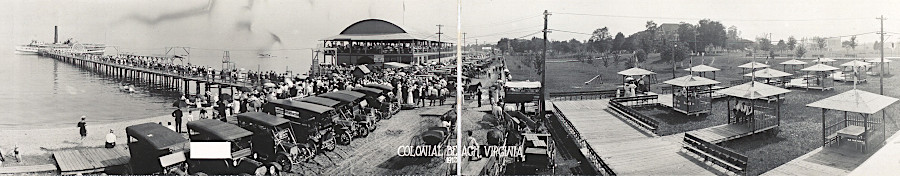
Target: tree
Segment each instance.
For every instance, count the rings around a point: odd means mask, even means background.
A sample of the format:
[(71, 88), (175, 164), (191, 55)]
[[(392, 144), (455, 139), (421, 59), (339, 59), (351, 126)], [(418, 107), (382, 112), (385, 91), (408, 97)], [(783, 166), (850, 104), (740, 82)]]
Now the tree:
[(708, 19), (704, 19), (699, 21), (697, 28), (698, 36), (697, 35), (698, 47), (698, 51), (703, 51), (706, 46), (716, 46), (725, 47), (727, 38), (725, 28), (720, 22), (716, 21), (712, 21)]
[(758, 48), (760, 50), (768, 51), (773, 49), (773, 47), (770, 40), (766, 38), (760, 37), (761, 38), (757, 38)]
[(875, 41), (873, 47), (874, 50), (880, 50), (882, 46), (880, 42), (879, 41)]
[(779, 40), (777, 44), (776, 45), (776, 49), (780, 51), (786, 50), (788, 47), (785, 41), (783, 40)]
[(599, 52), (606, 52), (610, 50), (612, 45), (611, 37), (610, 35), (607, 27), (602, 27), (604, 28), (599, 28), (593, 31), (591, 38), (590, 38), (588, 43), (590, 43), (592, 50), (592, 51)]
[(797, 43), (798, 41), (792, 36), (791, 35), (788, 39), (787, 43), (786, 43), (789, 50), (794, 50), (797, 45)]
[(739, 39), (739, 32), (736, 26), (730, 26), (727, 31), (727, 35), (729, 39)]
[(800, 45), (801, 46), (797, 46), (796, 50), (796, 54), (798, 57), (799, 58), (803, 58), (803, 57), (806, 53), (807, 52), (804, 46)]
[(678, 62), (682, 61), (689, 56), (689, 50), (686, 43), (678, 42), (677, 44), (671, 45), (667, 45), (662, 48), (660, 54), (661, 60), (663, 60), (671, 62)]
[(815, 37), (814, 39), (816, 43), (816, 45), (820, 50), (825, 48), (826, 44), (826, 39), (821, 37)]
[(620, 32), (618, 32), (615, 36), (612, 42), (612, 49), (617, 51), (620, 50), (627, 50), (627, 48), (625, 45), (626, 40), (624, 34)]
[(843, 47), (848, 48), (850, 48), (854, 50), (857, 45), (856, 38), (856, 36), (852, 36), (850, 40), (848, 41), (843, 41), (842, 43)]
[(638, 62), (645, 62), (647, 60), (647, 56), (648, 54), (642, 49), (638, 49), (634, 51), (634, 56), (632, 57), (636, 57), (638, 60)]
[(693, 51), (700, 51), (697, 44), (697, 36), (698, 38), (697, 32), (694, 26), (690, 24), (682, 22), (682, 24), (681, 22), (677, 31), (678, 37), (678, 41), (683, 43), (687, 43), (689, 48)]

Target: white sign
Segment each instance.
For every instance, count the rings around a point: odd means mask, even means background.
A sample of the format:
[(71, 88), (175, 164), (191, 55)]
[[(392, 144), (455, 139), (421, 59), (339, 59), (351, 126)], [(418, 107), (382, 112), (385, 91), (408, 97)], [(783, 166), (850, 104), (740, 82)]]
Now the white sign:
[(190, 159), (228, 159), (232, 158), (231, 147), (230, 142), (192, 142), (190, 143), (192, 151), (190, 154)]
[(186, 160), (184, 152), (178, 152), (159, 157), (160, 163), (162, 167), (166, 167), (180, 163)]
[(374, 62), (379, 63), (383, 63), (384, 61), (384, 55), (374, 55)]

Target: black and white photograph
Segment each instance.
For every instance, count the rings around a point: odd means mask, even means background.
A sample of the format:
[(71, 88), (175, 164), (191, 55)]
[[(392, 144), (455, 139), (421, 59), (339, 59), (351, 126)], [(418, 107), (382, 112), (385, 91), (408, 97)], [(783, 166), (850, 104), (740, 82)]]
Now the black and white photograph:
[(900, 172), (900, 94), (891, 61), (900, 59), (900, 1), (774, 0), (748, 1), (675, 0), (135, 0), (13, 0), (0, 2), (0, 113), (0, 175), (702, 175), (895, 175)]

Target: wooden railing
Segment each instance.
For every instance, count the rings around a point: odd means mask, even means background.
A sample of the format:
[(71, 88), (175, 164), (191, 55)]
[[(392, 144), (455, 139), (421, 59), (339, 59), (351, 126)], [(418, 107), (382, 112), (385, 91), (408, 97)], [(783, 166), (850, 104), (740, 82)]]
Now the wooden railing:
[(658, 105), (658, 95), (643, 95), (641, 96), (627, 97), (623, 97), (613, 98), (609, 101), (613, 101), (618, 102), (622, 105), (630, 107), (637, 107), (654, 106)]
[(748, 157), (744, 155), (731, 150), (697, 138), (689, 133), (685, 133), (683, 149), (684, 148), (689, 151), (698, 155), (706, 161), (710, 161), (714, 164), (721, 166), (730, 171), (740, 174), (744, 172), (748, 165)]
[(610, 168), (608, 164), (604, 162), (595, 149), (593, 149), (581, 135), (580, 133), (558, 108), (556, 105), (553, 105), (553, 111), (559, 121), (567, 132), (572, 137), (574, 141), (579, 147), (587, 149), (587, 154), (582, 153), (595, 169), (606, 175), (616, 175), (614, 171)]
[(658, 121), (638, 112), (632, 108), (624, 105), (614, 99), (609, 101), (610, 107), (620, 112), (624, 115), (629, 119), (633, 121), (637, 124), (647, 129), (655, 134), (657, 134), (658, 125)]
[(553, 100), (587, 100), (596, 99), (611, 98), (616, 96), (616, 90), (601, 90), (597, 91), (591, 91), (569, 92), (553, 92), (549, 93), (550, 99)]

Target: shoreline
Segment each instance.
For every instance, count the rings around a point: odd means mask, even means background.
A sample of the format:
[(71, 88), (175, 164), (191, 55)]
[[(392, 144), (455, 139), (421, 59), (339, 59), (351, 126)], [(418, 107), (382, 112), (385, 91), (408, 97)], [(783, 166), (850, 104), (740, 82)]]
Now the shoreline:
[[(20, 155), (24, 156), (29, 155), (38, 155), (48, 153), (54, 150), (77, 147), (102, 147), (105, 143), (105, 138), (110, 129), (114, 130), (117, 145), (126, 145), (126, 137), (125, 128), (132, 125), (150, 122), (161, 122), (165, 125), (169, 122), (174, 122), (174, 118), (169, 115), (164, 115), (160, 116), (156, 116), (105, 123), (87, 123), (87, 127), (88, 135), (82, 140), (79, 133), (79, 128), (74, 125), (68, 126), (47, 126), (47, 128), (0, 129), (0, 150), (6, 156), (11, 156), (14, 146), (19, 146)], [(187, 111), (185, 110), (185, 120), (182, 125), (182, 128), (186, 129), (187, 117)], [(193, 113), (195, 120), (199, 115), (199, 111), (195, 110)]]

